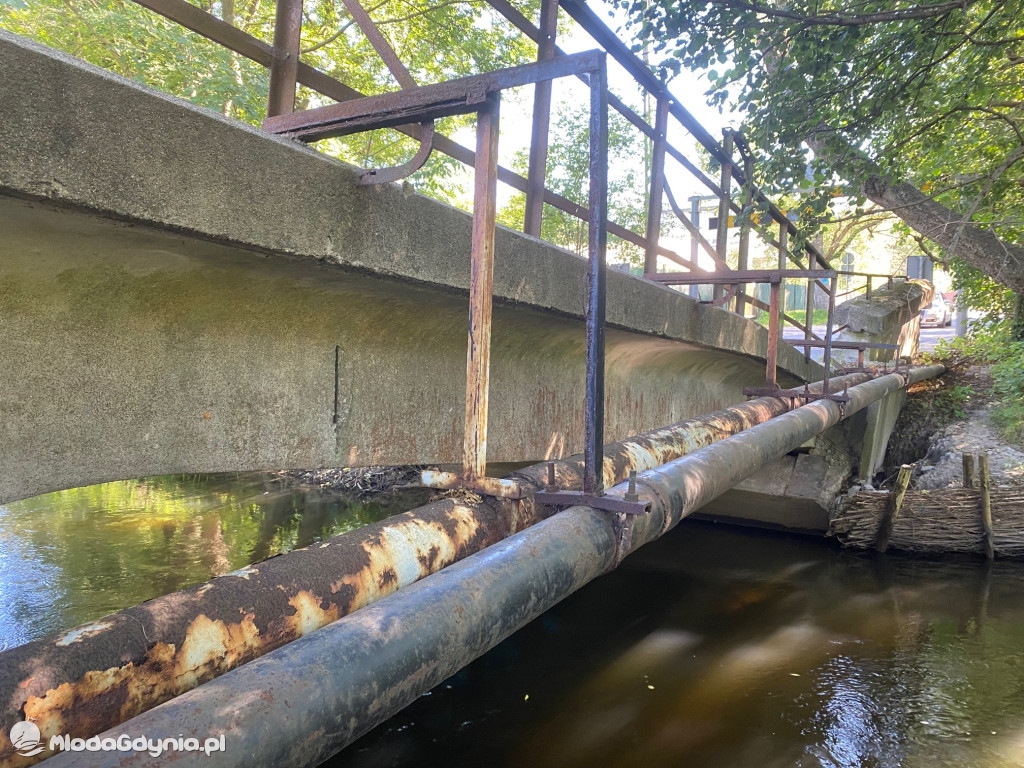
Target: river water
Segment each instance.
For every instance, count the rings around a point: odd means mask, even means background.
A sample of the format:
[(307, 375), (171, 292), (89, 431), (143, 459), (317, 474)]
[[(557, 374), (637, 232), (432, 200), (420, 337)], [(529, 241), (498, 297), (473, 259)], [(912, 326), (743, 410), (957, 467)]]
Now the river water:
[[(1024, 564), (956, 559), (932, 561), (892, 555), (880, 558), (839, 551), (827, 542), (686, 521), (667, 536), (628, 558), (615, 573), (593, 582), (327, 763), (332, 768), (403, 766), (637, 767), (916, 766), (1024, 767)], [(0, 644), (18, 644), (384, 516), (398, 509), (354, 503), (328, 491), (287, 488), (268, 476), (143, 479), (67, 491), (0, 507)]]

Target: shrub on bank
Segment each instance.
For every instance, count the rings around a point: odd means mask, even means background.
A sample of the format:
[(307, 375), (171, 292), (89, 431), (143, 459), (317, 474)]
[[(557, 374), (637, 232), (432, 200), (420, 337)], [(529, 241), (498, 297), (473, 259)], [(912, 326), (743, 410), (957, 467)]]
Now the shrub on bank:
[(1003, 438), (1024, 445), (1024, 341), (1016, 340), (1011, 320), (1004, 319), (984, 322), (972, 325), (967, 335), (949, 341), (941, 340), (930, 357), (945, 363), (988, 365), (993, 384), (993, 403), (992, 420), (1001, 433)]

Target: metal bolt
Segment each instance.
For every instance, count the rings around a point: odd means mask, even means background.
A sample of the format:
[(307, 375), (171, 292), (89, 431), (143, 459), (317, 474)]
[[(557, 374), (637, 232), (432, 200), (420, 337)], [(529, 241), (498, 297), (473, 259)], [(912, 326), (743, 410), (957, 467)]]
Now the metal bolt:
[(547, 481), (548, 487), (552, 489), (556, 488), (556, 483), (555, 462), (549, 462), (547, 466), (548, 468), (548, 474)]
[(636, 480), (637, 474), (635, 470), (630, 470), (628, 478), (628, 489), (624, 497), (625, 501), (635, 502), (639, 500), (636, 490)]

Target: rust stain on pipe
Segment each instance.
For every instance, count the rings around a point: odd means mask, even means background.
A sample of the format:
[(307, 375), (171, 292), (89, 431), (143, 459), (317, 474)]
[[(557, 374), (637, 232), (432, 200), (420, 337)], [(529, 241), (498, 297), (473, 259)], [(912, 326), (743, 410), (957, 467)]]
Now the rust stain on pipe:
[[(204, 584), (131, 607), (93, 623), (0, 653), (0, 695), (5, 703), (0, 724), (0, 768), (28, 765), (39, 759), (18, 756), (7, 736), (13, 724), (30, 716), (46, 739), (60, 733), (88, 738), (356, 610), (542, 520), (555, 512), (526, 498), (519, 501), (487, 499), (469, 504), (445, 499), (216, 578)], [(606, 446), (604, 474), (606, 488), (625, 480), (630, 470), (643, 471), (661, 465), (790, 410), (794, 403), (774, 398), (760, 398)], [(556, 483), (563, 489), (581, 488), (583, 468), (581, 455), (554, 462)], [(514, 473), (520, 482), (538, 489), (547, 488), (547, 463)], [(871, 377), (862, 374), (845, 377), (850, 386)]]
[(17, 756), (7, 736), (11, 725), (30, 716), (45, 738), (61, 733), (86, 738), (283, 645), (526, 527), (512, 503), (481, 503), (472, 507), (447, 499), (217, 578), (204, 584), (129, 608), (90, 624), (0, 653), (0, 691), (5, 703), (0, 742), (0, 766), (25, 766), (40, 759)]

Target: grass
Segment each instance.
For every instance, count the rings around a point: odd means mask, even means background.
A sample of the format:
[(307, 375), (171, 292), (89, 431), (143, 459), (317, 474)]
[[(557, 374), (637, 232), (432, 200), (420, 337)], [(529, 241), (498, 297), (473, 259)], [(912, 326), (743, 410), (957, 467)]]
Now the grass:
[[(815, 309), (812, 316), (814, 325), (826, 325), (828, 314), (827, 309)], [(802, 324), (805, 324), (806, 311), (804, 309), (787, 311), (786, 314)], [(756, 319), (758, 323), (764, 326), (768, 326), (768, 312), (759, 309)]]

